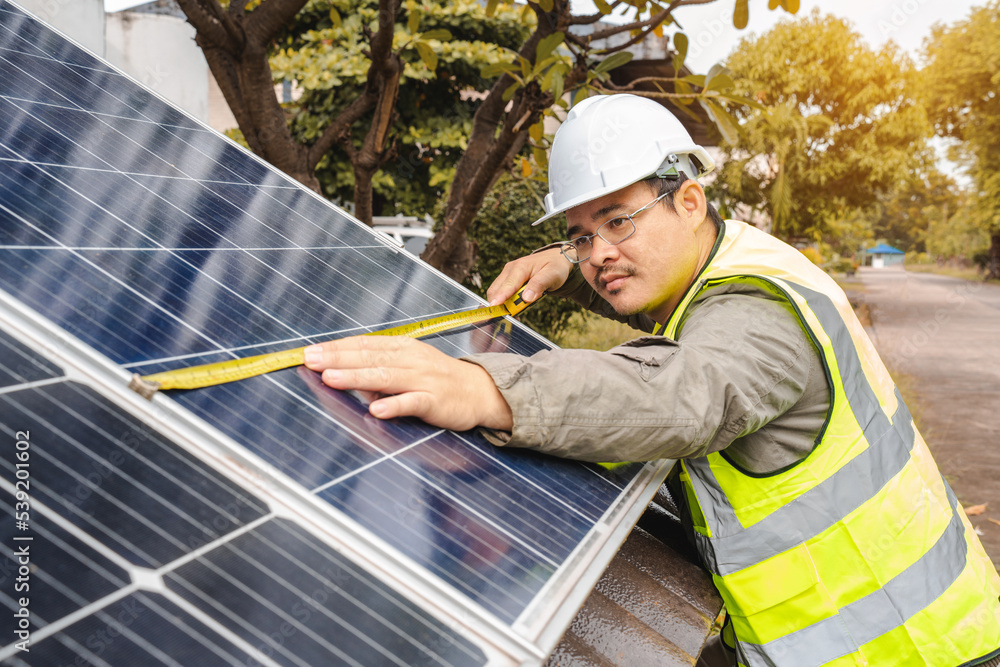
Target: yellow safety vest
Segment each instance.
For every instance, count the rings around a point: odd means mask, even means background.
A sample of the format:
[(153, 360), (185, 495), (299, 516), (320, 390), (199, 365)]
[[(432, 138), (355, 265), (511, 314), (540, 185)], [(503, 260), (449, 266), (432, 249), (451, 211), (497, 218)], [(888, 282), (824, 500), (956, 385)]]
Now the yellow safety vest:
[(814, 450), (798, 464), (770, 475), (748, 474), (729, 461), (724, 451), (681, 462), (679, 474), (698, 550), (725, 602), (736, 638), (739, 663), (748, 666), (807, 667), (823, 665), (926, 665), (953, 667), (991, 657), (1000, 647), (1000, 579), (948, 484), (943, 479), (894, 384), (839, 286), (795, 249), (741, 222), (727, 221), (709, 261), (659, 334), (678, 337), (689, 305), (701, 291), (726, 283), (750, 283), (788, 302), (822, 356), (831, 389), (831, 408)]

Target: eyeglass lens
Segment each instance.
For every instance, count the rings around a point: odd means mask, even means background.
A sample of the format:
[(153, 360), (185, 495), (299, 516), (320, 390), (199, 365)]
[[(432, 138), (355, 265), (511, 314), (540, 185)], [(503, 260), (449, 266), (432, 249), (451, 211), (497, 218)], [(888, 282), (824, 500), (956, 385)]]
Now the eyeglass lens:
[(635, 231), (635, 225), (630, 216), (622, 216), (605, 222), (596, 230), (596, 234), (578, 237), (568, 242), (562, 246), (562, 252), (572, 263), (580, 263), (590, 258), (593, 249), (592, 238), (598, 236), (607, 243), (611, 245), (618, 245), (632, 235)]

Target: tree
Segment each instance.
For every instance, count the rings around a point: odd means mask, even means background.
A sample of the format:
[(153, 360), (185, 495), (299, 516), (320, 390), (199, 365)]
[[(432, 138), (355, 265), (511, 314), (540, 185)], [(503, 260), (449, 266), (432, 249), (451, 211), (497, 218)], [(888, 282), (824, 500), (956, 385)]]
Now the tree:
[(726, 64), (735, 76), (736, 91), (761, 103), (738, 112), (742, 122), (735, 139), (724, 146), (726, 159), (712, 193), (729, 206), (742, 202), (765, 212), (772, 220), (772, 233), (781, 237), (806, 236), (831, 242), (839, 224), (857, 217), (856, 213), (874, 205), (876, 195), (889, 192), (923, 170), (933, 158), (924, 138), (931, 134), (922, 108), (907, 91), (914, 76), (911, 63), (891, 43), (878, 52), (872, 51), (842, 20), (814, 12), (800, 20), (780, 22), (773, 30), (757, 38), (743, 40)]
[[(370, 222), (374, 192), (371, 183), (379, 169), (399, 155), (394, 131), (403, 81), (414, 50), (430, 71), (435, 70), (450, 36), (422, 26), (424, 8), (448, 3), (383, 0), (356, 3), (339, 0), (178, 0), (190, 24), (250, 149), (318, 192), (322, 187), (315, 171), (335, 145), (341, 145), (352, 165), (355, 211), (361, 219)], [(686, 4), (702, 4), (711, 0), (673, 0), (667, 7), (650, 0), (597, 0), (598, 11), (590, 15), (573, 15), (568, 0), (533, 0), (520, 9), (528, 34), (505, 58), (481, 70), (491, 84), (476, 102), (464, 150), (456, 162), (440, 229), (424, 251), (422, 258), (458, 280), (466, 276), (475, 258), (475, 247), (465, 236), (489, 188), (523, 151), (529, 151), (542, 170), (547, 142), (540, 122), (558, 106), (566, 107), (563, 94), (572, 90), (584, 95), (609, 85), (609, 70), (631, 58), (624, 50), (671, 24), (673, 10)], [(277, 49), (303, 46), (287, 28), (302, 10), (329, 17), (331, 30), (343, 25), (342, 10), (361, 17), (354, 28), (364, 61), (348, 60), (356, 80), (364, 72), (364, 86), (350, 99), (325, 114), (312, 114), (311, 126), (306, 118), (288, 117), (273, 92), (274, 77), (268, 59)], [(672, 76), (657, 96), (703, 101), (716, 110), (732, 82), (723, 77), (688, 80)], [(582, 36), (569, 31), (571, 27), (596, 24), (602, 17), (621, 8), (630, 13), (630, 21)], [(735, 0), (734, 23), (746, 25), (747, 0)], [(678, 32), (671, 40), (682, 61), (687, 39)], [(771, 0), (770, 5), (795, 12), (798, 0)], [(501, 2), (488, 0), (484, 12), (492, 18)], [(315, 45), (332, 47), (320, 34)], [(407, 34), (398, 35), (401, 21)]]
[(987, 278), (1000, 278), (1000, 73), (1000, 3), (995, 0), (973, 11), (968, 18), (949, 27), (936, 26), (924, 46), (924, 55), (927, 63), (923, 71), (924, 98), (937, 135), (951, 137), (963, 142), (951, 151), (951, 158), (966, 164), (975, 187), (969, 204), (990, 240)]
[[(433, 210), (454, 177), (456, 165), (467, 145), (476, 106), (492, 84), (480, 71), (510, 58), (508, 52), (520, 46), (532, 31), (516, 8), (501, 7), (489, 17), (478, 0), (423, 4), (416, 11), (411, 0), (396, 17), (394, 47), (400, 54), (402, 65), (395, 109), (387, 130), (387, 149), (376, 163), (357, 160), (364, 144), (370, 116), (351, 126), (320, 160), (315, 172), (324, 196), (357, 204), (356, 213), (360, 219), (397, 213), (421, 216)], [(373, 20), (377, 7), (367, 0), (342, 0), (335, 2), (310, 2), (278, 36), (270, 60), (273, 77), (294, 83), (299, 98), (284, 107), (295, 139), (301, 144), (310, 145), (322, 135), (324, 129), (365, 91), (369, 62), (364, 27)]]
[[(561, 221), (551, 219), (537, 226), (528, 225), (525, 221), (541, 217), (544, 211), (537, 193), (525, 179), (502, 176), (488, 194), (469, 232), (470, 239), (477, 244), (479, 251), (467, 286), (484, 296), (488, 287), (511, 258), (523, 256), (561, 236), (563, 228)], [(547, 298), (539, 301), (517, 318), (548, 338), (558, 338), (565, 328), (572, 314), (583, 309), (569, 299)]]
[(927, 252), (928, 234), (933, 223), (938, 228), (942, 220), (948, 220), (959, 208), (959, 192), (954, 180), (932, 167), (925, 172), (916, 174), (916, 178), (910, 179), (879, 199), (879, 214), (873, 225), (874, 237), (885, 239), (890, 245), (909, 251)]

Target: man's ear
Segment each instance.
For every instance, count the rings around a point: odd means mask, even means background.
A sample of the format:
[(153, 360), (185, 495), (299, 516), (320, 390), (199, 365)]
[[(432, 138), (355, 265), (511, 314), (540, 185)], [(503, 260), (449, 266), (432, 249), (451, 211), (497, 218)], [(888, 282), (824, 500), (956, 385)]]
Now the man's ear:
[(688, 178), (679, 188), (674, 196), (675, 209), (682, 218), (689, 220), (697, 227), (707, 217), (707, 200), (702, 186), (696, 181)]

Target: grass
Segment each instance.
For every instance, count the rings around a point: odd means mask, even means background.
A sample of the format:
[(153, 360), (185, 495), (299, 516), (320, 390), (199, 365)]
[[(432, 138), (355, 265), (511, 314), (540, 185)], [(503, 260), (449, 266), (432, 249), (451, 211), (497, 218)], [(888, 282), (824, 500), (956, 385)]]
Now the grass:
[(975, 267), (956, 266), (950, 265), (938, 265), (937, 263), (919, 264), (910, 263), (905, 265), (906, 271), (918, 273), (928, 273), (947, 276), (975, 282), (984, 282), (992, 284), (1000, 284), (1000, 280), (996, 279), (992, 279), (986, 280), (981, 272)]
[(589, 349), (604, 351), (617, 345), (636, 338), (645, 334), (624, 324), (603, 318), (590, 312), (573, 314), (561, 335), (553, 341), (565, 348)]
[[(910, 272), (929, 273), (948, 276), (961, 279), (978, 282), (983, 280), (982, 275), (976, 267), (958, 267), (945, 265), (941, 266), (934, 264), (906, 264), (905, 269)], [(1000, 281), (988, 281), (991, 282), (1000, 282)]]

